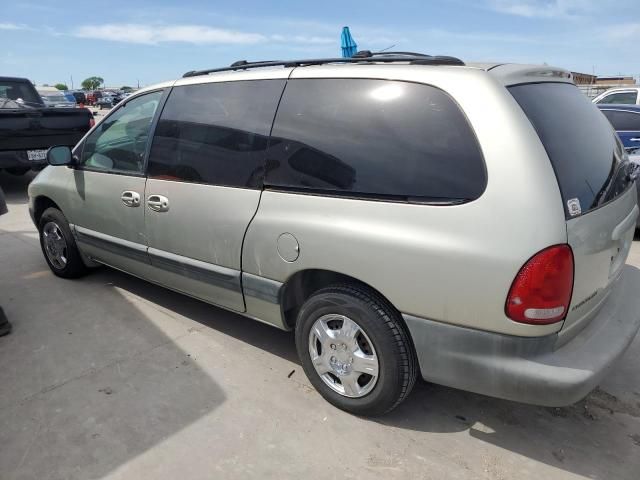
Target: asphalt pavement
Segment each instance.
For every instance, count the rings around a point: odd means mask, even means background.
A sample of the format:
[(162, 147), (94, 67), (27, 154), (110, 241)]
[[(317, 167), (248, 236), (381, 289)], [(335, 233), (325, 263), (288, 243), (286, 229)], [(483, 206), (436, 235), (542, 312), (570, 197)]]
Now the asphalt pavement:
[[(10, 213), (0, 218), (0, 302), (14, 326), (13, 334), (0, 338), (0, 476), (1, 480), (90, 479), (144, 479), (163, 480), (277, 478), (334, 479), (576, 479), (639, 480), (640, 472), (640, 338), (633, 345), (600, 388), (579, 404), (560, 409), (529, 406), (420, 382), (408, 400), (388, 416), (376, 419), (357, 418), (328, 405), (311, 387), (297, 360), (292, 335), (172, 292), (105, 267), (78, 281), (58, 279), (49, 271), (40, 251), (37, 233), (28, 215), (26, 189), (32, 175), (14, 177), (0, 173), (0, 185), (6, 192)], [(640, 267), (640, 241), (635, 241), (628, 262)]]

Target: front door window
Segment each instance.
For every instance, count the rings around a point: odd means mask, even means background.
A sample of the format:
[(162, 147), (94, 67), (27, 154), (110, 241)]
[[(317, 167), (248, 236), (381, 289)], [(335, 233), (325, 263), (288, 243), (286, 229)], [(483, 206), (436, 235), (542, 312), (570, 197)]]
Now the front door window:
[(114, 112), (103, 120), (87, 139), (84, 146), (81, 164), (85, 169), (103, 171), (142, 174), (144, 169), (144, 158), (151, 125), (163, 92), (157, 91), (135, 98), (121, 106)]

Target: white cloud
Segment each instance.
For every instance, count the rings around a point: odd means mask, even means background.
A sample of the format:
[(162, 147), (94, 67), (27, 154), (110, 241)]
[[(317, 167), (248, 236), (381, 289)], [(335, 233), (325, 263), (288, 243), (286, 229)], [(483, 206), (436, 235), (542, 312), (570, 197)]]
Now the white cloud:
[(199, 25), (156, 25), (134, 24), (105, 24), (101, 25), (87, 25), (80, 27), (73, 31), (73, 35), (78, 37), (131, 43), (146, 44), (151, 45), (169, 42), (177, 42), (197, 44), (211, 44), (246, 45), (264, 43), (291, 43), (311, 45), (322, 45), (335, 43), (335, 38), (316, 36), (294, 35), (268, 35), (260, 33), (231, 30)]
[(23, 30), (27, 29), (27, 26), (22, 24), (8, 23), (1, 23), (0, 21), (0, 30)]
[(79, 37), (131, 43), (148, 44), (155, 44), (165, 42), (182, 42), (198, 44), (255, 44), (265, 40), (265, 36), (255, 33), (247, 33), (243, 32), (196, 25), (160, 25), (156, 26), (140, 24), (104, 24), (102, 25), (88, 25), (77, 28), (72, 34)]
[(593, 11), (594, 4), (588, 0), (489, 0), (489, 7), (493, 10), (502, 13), (531, 18), (566, 18), (577, 17)]

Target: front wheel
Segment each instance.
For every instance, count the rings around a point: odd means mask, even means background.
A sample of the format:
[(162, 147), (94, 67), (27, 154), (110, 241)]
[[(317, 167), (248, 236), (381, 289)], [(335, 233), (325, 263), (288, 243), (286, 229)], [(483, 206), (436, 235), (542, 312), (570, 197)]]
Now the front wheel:
[(296, 326), (296, 346), (304, 371), (313, 385), (325, 399), (340, 409), (359, 415), (374, 416), (389, 412), (407, 397), (414, 385), (417, 375), (417, 361), (413, 347), (399, 314), (385, 299), (370, 289), (355, 285), (336, 285), (320, 290), (309, 298), (302, 307), (299, 313)]
[(77, 278), (87, 273), (88, 269), (83, 262), (67, 221), (61, 211), (53, 207), (45, 210), (40, 219), (39, 224), (40, 243), (46, 261), (53, 273), (59, 277), (68, 278)]

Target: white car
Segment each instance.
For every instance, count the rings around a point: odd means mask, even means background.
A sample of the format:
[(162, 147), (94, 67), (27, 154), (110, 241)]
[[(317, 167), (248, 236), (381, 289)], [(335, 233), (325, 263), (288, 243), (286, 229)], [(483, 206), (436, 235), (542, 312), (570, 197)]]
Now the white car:
[(640, 92), (640, 87), (625, 87), (623, 88), (617, 88), (609, 89), (593, 99), (593, 103), (600, 104), (639, 104)]

